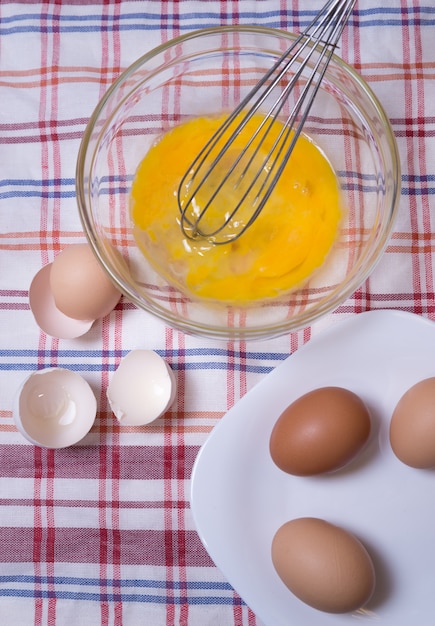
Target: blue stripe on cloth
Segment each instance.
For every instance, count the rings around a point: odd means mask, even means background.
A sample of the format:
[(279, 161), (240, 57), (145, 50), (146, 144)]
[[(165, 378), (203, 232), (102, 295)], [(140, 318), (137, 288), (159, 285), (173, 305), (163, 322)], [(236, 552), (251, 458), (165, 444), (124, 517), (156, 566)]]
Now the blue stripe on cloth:
[[(75, 183), (74, 179), (50, 180), (20, 180), (6, 179), (0, 181), (0, 200), (4, 200), (14, 198), (56, 198), (69, 199), (75, 197)], [(402, 194), (409, 196), (430, 195), (435, 194), (435, 174), (428, 174), (424, 175), (402, 175)], [(127, 193), (128, 189), (121, 184), (117, 185), (113, 183), (125, 183), (126, 181), (119, 178), (114, 178), (111, 182), (110, 193)], [(355, 185), (358, 185), (362, 189), (367, 191), (373, 188), (368, 185), (364, 185), (365, 179), (359, 174), (355, 172), (350, 172), (346, 175), (355, 180)], [(109, 190), (102, 190), (101, 193), (109, 193)], [(64, 189), (69, 186), (71, 189)], [(434, 184), (429, 186), (429, 182)], [(344, 173), (337, 172), (339, 175)]]
[(221, 581), (188, 581), (182, 582), (178, 581), (138, 579), (123, 578), (122, 580), (114, 579), (74, 577), (75, 576), (42, 576), (22, 575), (18, 574), (16, 575), (0, 575), (0, 585), (5, 583), (40, 584), (75, 585), (88, 586), (102, 587), (100, 588), (120, 586), (134, 588), (178, 589), (206, 590), (232, 590), (231, 584)]
[[(233, 363), (230, 369), (258, 374), (266, 374), (271, 372), (277, 365), (288, 357), (289, 353), (271, 353), (267, 354), (249, 353), (226, 353), (224, 350), (209, 354), (206, 349), (202, 351), (189, 350), (177, 351), (162, 351), (156, 350), (163, 358), (182, 357), (183, 361), (179, 363), (175, 362), (170, 364), (173, 370), (193, 371), (204, 370), (211, 371), (222, 371), (228, 369), (228, 359), (232, 356), (241, 360)], [(120, 354), (113, 352), (89, 351), (56, 351), (56, 358), (60, 366), (64, 366), (75, 372), (112, 372), (116, 370), (115, 358), (119, 358)], [(50, 351), (14, 351), (2, 350), (0, 354), (0, 371), (21, 371), (26, 372), (35, 370), (41, 359), (49, 359), (52, 354)], [(209, 359), (193, 361), (194, 356), (217, 357), (222, 356), (222, 361)], [(8, 358), (24, 358), (19, 362), (7, 362)], [(113, 362), (106, 362), (112, 357)], [(73, 359), (79, 359), (78, 363), (73, 361)], [(121, 356), (125, 355), (128, 351), (124, 351)], [(88, 361), (94, 359), (94, 363)], [(254, 363), (258, 358), (258, 364)], [(190, 360), (185, 362), (185, 358)]]
[[(83, 22), (97, 20), (101, 23), (113, 21), (113, 17), (99, 13), (84, 15), (61, 15), (47, 12), (43, 13), (25, 13), (17, 15), (1, 17), (0, 22), (6, 24), (31, 20), (39, 22), (41, 18), (58, 22)], [(355, 11), (359, 17), (378, 15), (405, 17), (405, 15), (421, 15), (426, 14), (435, 16), (435, 6), (426, 5), (405, 8), (397, 6), (366, 8), (361, 8)], [(160, 28), (162, 19), (175, 16), (171, 13), (158, 12), (154, 13), (141, 11), (125, 13), (118, 16), (117, 21), (128, 21), (147, 20), (156, 21)], [(240, 8), (237, 12), (240, 17), (274, 17), (287, 13), (292, 15), (292, 10), (286, 11), (281, 9), (269, 10), (245, 11)], [(219, 16), (232, 15), (233, 11), (218, 10), (214, 11), (203, 11), (183, 12), (183, 19), (207, 19), (211, 17)], [(312, 18), (316, 13), (316, 9), (302, 9), (297, 14), (302, 17)]]
[[(179, 604), (187, 602), (192, 605), (219, 605), (244, 604), (240, 598), (234, 595), (233, 588), (227, 582), (207, 581), (187, 581), (182, 583), (175, 581), (143, 580), (130, 579), (116, 580), (93, 578), (29, 576), (23, 575), (0, 576), (0, 597), (35, 598), (51, 598), (71, 600), (99, 601), (117, 601), (143, 603), (172, 604)], [(167, 596), (166, 590), (176, 590), (189, 591), (190, 595), (186, 598), (185, 594)], [(78, 588), (75, 590), (63, 590), (62, 586)], [(207, 592), (207, 596), (192, 594), (196, 592)], [(2, 587), (2, 585), (23, 585), (20, 587)], [(95, 587), (94, 591), (88, 591), (89, 587)], [(49, 584), (49, 589), (40, 588)], [(152, 593), (144, 593), (145, 588)]]
[[(225, 371), (230, 369), (234, 371), (241, 371), (249, 373), (262, 374), (269, 374), (274, 368), (273, 366), (259, 365), (259, 366), (244, 364), (234, 364), (230, 368), (226, 362), (203, 362), (199, 363), (170, 364), (173, 370), (193, 371), (198, 370), (204, 370)], [(60, 364), (59, 367), (66, 366), (71, 370), (77, 372), (113, 372), (117, 367), (113, 364), (83, 364), (70, 363), (66, 364)], [(27, 372), (35, 369), (35, 363), (12, 363), (10, 364), (0, 364), (0, 371), (22, 371)]]
[(133, 594), (129, 594), (117, 592), (112, 593), (104, 592), (87, 593), (83, 592), (73, 592), (46, 590), (4, 589), (0, 589), (0, 597), (34, 598), (43, 599), (55, 598), (59, 600), (76, 600), (102, 602), (128, 602), (161, 604), (170, 605), (186, 604), (193, 605), (244, 605), (244, 602), (231, 594), (227, 596), (177, 596)]
[[(187, 31), (197, 28), (213, 25), (217, 23), (221, 24), (233, 19), (233, 11), (209, 11), (184, 13), (178, 18), (172, 14), (138, 12), (126, 13), (115, 17), (98, 14), (78, 15), (63, 15), (30, 13), (2, 18), (0, 22), (0, 35), (9, 35), (36, 32), (87, 33), (101, 32), (101, 23), (106, 21), (108, 30), (121, 31), (161, 30), (162, 22), (177, 19), (179, 31)], [(406, 10), (396, 7), (365, 9), (359, 10), (356, 18), (351, 18), (350, 24), (358, 20), (359, 27), (416, 25), (435, 26), (435, 7), (428, 6), (412, 7)], [(291, 11), (272, 10), (268, 11), (247, 11), (237, 10), (237, 16), (240, 23), (255, 23), (273, 27), (282, 27), (291, 24)], [(307, 25), (316, 13), (314, 10), (302, 10), (298, 15), (299, 28)], [(39, 26), (42, 17), (44, 26)]]
[[(201, 348), (183, 349), (179, 350), (175, 349), (165, 350), (155, 350), (163, 357), (180, 357), (205, 356), (242, 357), (248, 359), (266, 359), (280, 361), (289, 354), (271, 352), (246, 352), (234, 351), (216, 348)], [(93, 358), (118, 358), (127, 354), (129, 350), (74, 350), (56, 350), (56, 356), (60, 358), (70, 357)], [(50, 351), (30, 350), (0, 350), (0, 357), (30, 357), (39, 358), (45, 353), (50, 354)]]

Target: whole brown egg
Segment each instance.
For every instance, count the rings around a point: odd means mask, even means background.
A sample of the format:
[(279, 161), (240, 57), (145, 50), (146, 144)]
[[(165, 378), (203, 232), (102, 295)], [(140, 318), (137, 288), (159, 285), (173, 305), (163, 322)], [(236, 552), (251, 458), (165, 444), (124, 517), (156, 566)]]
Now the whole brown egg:
[(376, 579), (374, 566), (368, 551), (355, 536), (344, 529), (319, 518), (306, 517), (291, 520), (281, 526), (277, 531), (272, 542), (271, 556), (276, 571), (284, 583), (292, 593), (305, 603), (321, 611), (332, 613), (344, 613), (359, 609), (368, 602), (374, 591)]
[(389, 433), (391, 446), (396, 456), (405, 464), (418, 469), (427, 469), (435, 467), (435, 376), (420, 381), (408, 389), (400, 399), (396, 406), (391, 419)]
[(305, 394), (297, 399), (286, 408), (275, 423), (270, 437), (269, 448), (272, 459), (279, 468), (288, 473), (299, 476), (308, 476), (336, 470), (350, 462), (361, 450), (369, 438), (371, 427), (371, 420), (369, 412), (365, 404), (356, 393), (341, 387), (329, 386), (316, 389)]

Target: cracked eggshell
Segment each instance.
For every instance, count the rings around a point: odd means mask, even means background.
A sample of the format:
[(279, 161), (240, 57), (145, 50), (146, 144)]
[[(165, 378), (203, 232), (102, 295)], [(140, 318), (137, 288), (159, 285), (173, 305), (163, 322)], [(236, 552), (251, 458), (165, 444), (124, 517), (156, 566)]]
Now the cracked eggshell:
[(78, 320), (94, 320), (102, 318), (109, 314), (120, 300), (121, 294), (109, 278), (101, 266), (91, 248), (88, 244), (73, 244), (63, 249), (54, 259), (50, 275), (50, 284), (55, 303), (58, 309), (68, 316)]
[(50, 278), (52, 263), (46, 265), (37, 273), (33, 279), (29, 289), (29, 305), (37, 324), (47, 335), (62, 339), (73, 339), (81, 336), (89, 331), (94, 321), (77, 320), (67, 316), (57, 308), (51, 289), (50, 282)]
[(46, 368), (32, 373), (22, 384), (17, 393), (13, 409), (13, 416), (16, 425), (21, 434), (30, 442), (40, 447), (57, 449), (70, 446), (81, 440), (90, 430), (95, 420), (97, 409), (97, 400), (89, 384), (78, 374), (70, 370), (61, 368)]
[(107, 397), (111, 408), (115, 416), (121, 425), (138, 426), (148, 424), (155, 420), (167, 411), (174, 401), (176, 392), (176, 383), (174, 374), (166, 361), (155, 352), (147, 350), (133, 350), (123, 358), (113, 375), (107, 389)]

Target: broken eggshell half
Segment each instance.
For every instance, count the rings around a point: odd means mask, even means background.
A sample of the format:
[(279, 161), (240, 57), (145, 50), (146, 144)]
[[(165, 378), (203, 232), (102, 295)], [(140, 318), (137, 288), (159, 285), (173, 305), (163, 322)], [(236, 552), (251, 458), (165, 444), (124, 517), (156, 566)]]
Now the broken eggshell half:
[(148, 424), (155, 420), (166, 412), (174, 401), (176, 393), (176, 383), (174, 374), (166, 361), (155, 352), (150, 350), (133, 350), (124, 357), (115, 371), (109, 383), (107, 390), (107, 399), (114, 414), (121, 425), (138, 426)]
[(82, 440), (91, 428), (95, 420), (97, 409), (97, 400), (89, 384), (78, 373), (62, 368), (44, 368), (29, 375), (21, 385), (16, 396), (13, 409), (13, 417), (16, 425), (21, 434), (29, 441), (35, 445), (46, 448), (63, 448), (68, 447)]
[(89, 331), (95, 320), (105, 317), (114, 309), (122, 295), (105, 273), (88, 244), (72, 244), (63, 249), (55, 258), (53, 262), (46, 265), (35, 275), (29, 289), (29, 304), (37, 324), (48, 335), (62, 339), (72, 339), (81, 336)]
[(88, 332), (93, 324), (94, 320), (76, 320), (66, 315), (57, 308), (51, 289), (50, 283), (51, 263), (46, 265), (37, 273), (33, 279), (29, 289), (29, 305), (37, 324), (47, 335), (62, 339), (71, 339), (79, 337)]

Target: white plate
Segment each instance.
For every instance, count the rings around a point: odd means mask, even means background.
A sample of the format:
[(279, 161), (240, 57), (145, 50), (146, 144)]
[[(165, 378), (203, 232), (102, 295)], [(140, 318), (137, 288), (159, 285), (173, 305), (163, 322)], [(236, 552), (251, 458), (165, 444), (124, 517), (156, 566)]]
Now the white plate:
[[(380, 626), (434, 626), (435, 619), (435, 471), (413, 469), (401, 463), (391, 451), (388, 439), (389, 420), (397, 401), (408, 388), (423, 378), (435, 375), (435, 324), (420, 317), (397, 311), (373, 311), (356, 316), (334, 326), (291, 355), (230, 410), (214, 429), (198, 455), (193, 470), (191, 488), (191, 508), (199, 535), (211, 557), (230, 583), (266, 626), (319, 626), (362, 623), (374, 623)], [(368, 606), (352, 614), (334, 615), (311, 609), (290, 593), (275, 573), (270, 554), (271, 538), (282, 523), (298, 516), (318, 516), (345, 527), (361, 539), (371, 553), (377, 572), (377, 589)], [(339, 385), (352, 390), (361, 396), (371, 411), (373, 428), (369, 444), (358, 458), (345, 469), (333, 474), (306, 478), (293, 477), (282, 472), (271, 461), (268, 446), (271, 430), (281, 411), (297, 397), (310, 390), (326, 385)]]

